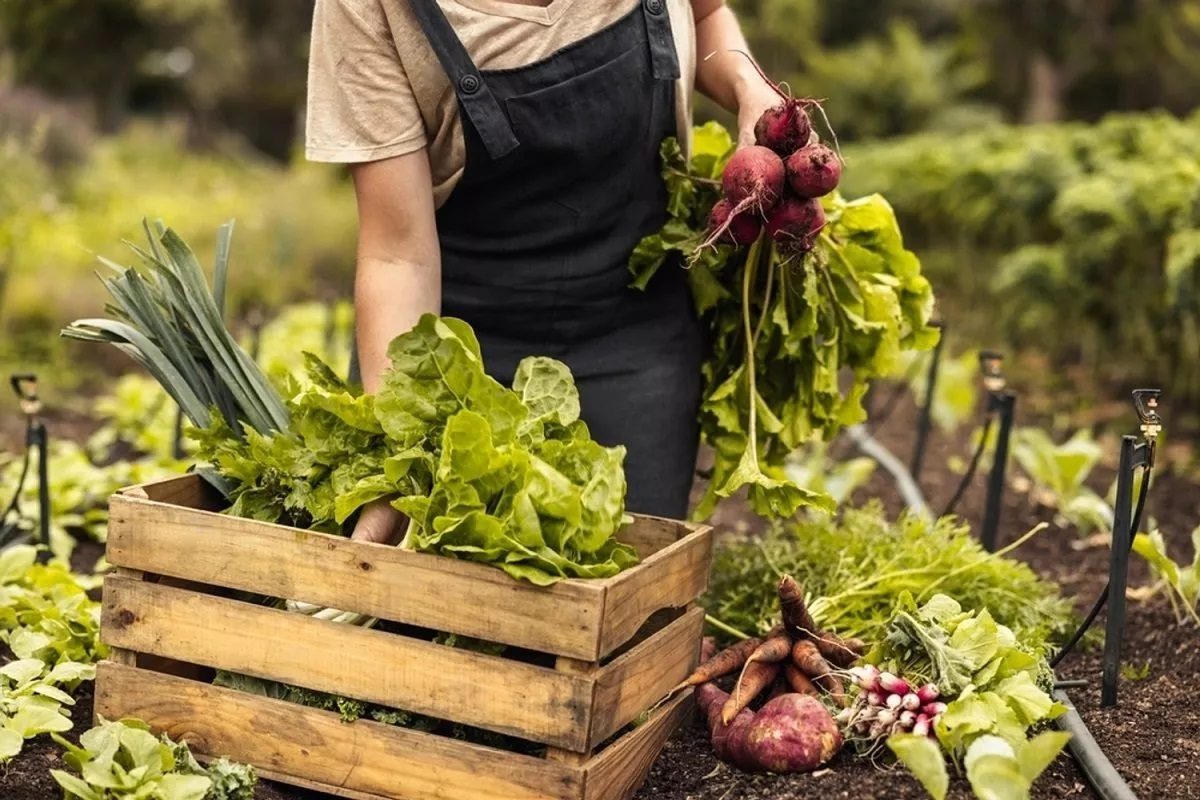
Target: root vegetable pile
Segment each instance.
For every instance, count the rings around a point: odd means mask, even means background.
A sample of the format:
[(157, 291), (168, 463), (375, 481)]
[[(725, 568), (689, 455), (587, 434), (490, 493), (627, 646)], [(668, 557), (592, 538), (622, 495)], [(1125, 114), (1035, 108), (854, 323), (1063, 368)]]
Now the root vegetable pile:
[[(676, 690), (695, 685), (698, 704), (707, 721), (715, 753), (723, 760), (744, 770), (786, 773), (814, 770), (832, 758), (841, 748), (843, 736), (825, 704), (840, 708), (847, 703), (842, 672), (865, 652), (865, 643), (844, 639), (815, 627), (804, 605), (802, 591), (792, 578), (785, 576), (778, 586), (783, 621), (764, 636), (745, 639), (720, 652), (712, 653)], [(729, 693), (714, 684), (715, 679), (736, 674), (737, 678)], [(769, 697), (758, 711), (751, 710), (751, 703), (761, 696)]]
[(878, 195), (847, 202), (835, 193), (843, 165), (837, 152), (818, 141), (809, 114), (820, 106), (815, 102), (780, 94), (781, 102), (758, 119), (755, 145), (736, 149), (729, 134), (715, 122), (695, 129), (689, 161), (674, 138), (662, 147), (669, 219), (661, 230), (641, 241), (629, 260), (635, 286), (643, 288), (663, 264), (686, 263), (695, 302), (714, 347), (703, 367), (704, 393), (700, 414), (702, 436), (715, 455), (707, 493), (695, 512), (697, 519), (709, 515), (718, 500), (746, 487), (751, 508), (762, 517), (791, 517), (804, 506), (833, 507), (830, 497), (795, 484), (782, 470), (787, 454), (816, 438), (829, 438), (843, 427), (866, 419), (861, 401), (870, 380), (891, 370), (901, 350), (932, 348), (939, 334), (928, 324), (934, 301), (914, 253), (905, 249), (892, 208)]
[(940, 693), (936, 684), (928, 682), (918, 688), (895, 674), (880, 670), (873, 664), (850, 669), (852, 683), (859, 689), (853, 704), (838, 714), (838, 722), (869, 743), (883, 744), (892, 734), (907, 733), (930, 737), (934, 736), (936, 720), (946, 711), (947, 705), (939, 700)]

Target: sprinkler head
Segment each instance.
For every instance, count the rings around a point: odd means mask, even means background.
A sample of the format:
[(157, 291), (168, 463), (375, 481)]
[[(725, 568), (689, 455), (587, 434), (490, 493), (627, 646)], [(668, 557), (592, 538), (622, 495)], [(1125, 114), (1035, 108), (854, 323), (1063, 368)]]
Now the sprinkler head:
[(979, 353), (979, 363), (985, 389), (990, 392), (998, 392), (1004, 390), (1006, 386), (1006, 379), (1003, 373), (1003, 367), (1004, 355), (996, 351), (982, 349)]
[(1132, 393), (1135, 410), (1139, 418), (1141, 430), (1148, 439), (1154, 440), (1162, 430), (1162, 421), (1158, 411), (1160, 398), (1162, 393), (1160, 389), (1152, 388), (1135, 389)]
[(38, 391), (38, 379), (35, 373), (17, 373), (10, 376), (10, 384), (18, 399), (22, 413), (29, 417), (39, 414), (42, 406)]

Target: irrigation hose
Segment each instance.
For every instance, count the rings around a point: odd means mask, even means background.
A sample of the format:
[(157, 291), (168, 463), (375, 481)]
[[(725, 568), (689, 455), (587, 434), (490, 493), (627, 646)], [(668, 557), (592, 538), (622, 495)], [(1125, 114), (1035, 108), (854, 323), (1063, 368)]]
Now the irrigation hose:
[(994, 418), (990, 413), (986, 418), (978, 444), (973, 454), (967, 470), (959, 484), (953, 496), (944, 509), (941, 516), (947, 516), (953, 513), (972, 481), (981, 461), (982, 455), (986, 448)]
[[(1107, 582), (1105, 586), (1087, 616), (1065, 644), (1049, 662), (1052, 668), (1057, 666), (1074, 648), (1090, 628), (1106, 604), (1110, 592), (1111, 584)], [(1131, 543), (1140, 526), (1151, 478), (1151, 467), (1146, 467), (1143, 473), (1143, 477), (1131, 523)]]
[(1138, 800), (1136, 795), (1106, 757), (1067, 695), (1065, 691), (1059, 689), (1054, 691), (1054, 698), (1068, 709), (1056, 722), (1061, 729), (1071, 734), (1068, 746), (1088, 781), (1102, 800)]
[(856, 425), (846, 428), (846, 434), (862, 452), (875, 460), (894, 478), (899, 492), (906, 506), (918, 514), (927, 517), (929, 513), (928, 506), (920, 489), (907, 467), (885, 447), (870, 435), (862, 425)]

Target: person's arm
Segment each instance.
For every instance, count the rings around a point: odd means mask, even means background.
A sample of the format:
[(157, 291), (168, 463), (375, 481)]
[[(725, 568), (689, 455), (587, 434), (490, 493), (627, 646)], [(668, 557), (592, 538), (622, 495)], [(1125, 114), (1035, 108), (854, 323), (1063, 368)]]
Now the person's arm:
[(387, 348), (392, 339), (414, 327), (423, 313), (439, 313), (441, 298), (441, 272), (440, 253), (435, 222), (432, 183), (426, 151), (422, 150), (398, 157), (351, 167), (358, 205), (359, 225), (355, 296), (357, 346), (364, 389), (370, 394), (378, 390), (382, 376), (388, 365)]
[[(435, 222), (432, 183), (426, 152), (422, 150), (401, 156), (351, 167), (358, 205), (359, 229), (355, 290), (356, 336), (363, 387), (369, 393), (377, 392), (389, 363), (387, 348), (393, 338), (413, 328), (425, 312), (439, 313), (441, 298), (441, 261)], [(351, 538), (372, 542), (394, 542), (401, 528), (402, 516), (386, 499), (365, 506), (360, 515)]]
[(756, 69), (751, 60), (748, 46), (733, 11), (725, 5), (724, 0), (691, 0), (695, 21), (698, 60), (696, 78), (697, 89), (727, 110), (738, 114), (738, 144), (742, 146), (754, 143), (754, 124), (763, 111), (779, 103), (781, 98)]

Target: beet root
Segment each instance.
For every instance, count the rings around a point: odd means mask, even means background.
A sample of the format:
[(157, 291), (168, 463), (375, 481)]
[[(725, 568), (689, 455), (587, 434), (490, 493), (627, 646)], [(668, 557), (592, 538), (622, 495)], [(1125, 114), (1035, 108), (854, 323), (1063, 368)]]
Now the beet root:
[(812, 132), (812, 124), (802, 101), (789, 98), (779, 104), (764, 111), (756, 123), (755, 128), (756, 144), (769, 148), (784, 158), (804, 147), (809, 143)]
[(841, 160), (833, 150), (820, 143), (803, 147), (791, 154), (786, 161), (787, 181), (793, 192), (803, 198), (821, 197), (833, 191), (837, 186), (840, 180), (842, 168)]
[(733, 203), (723, 198), (714, 205), (710, 214), (708, 228), (710, 236), (716, 233), (718, 241), (739, 246), (749, 245), (757, 239), (761, 232), (763, 225), (760, 216), (748, 210), (733, 215)]
[(837, 755), (843, 743), (843, 738), (834, 719), (819, 701), (808, 695), (791, 693), (782, 695), (768, 702), (754, 715), (746, 734), (745, 750), (759, 769), (782, 774), (813, 771)]
[(731, 696), (712, 683), (706, 683), (697, 687), (695, 696), (701, 713), (705, 715), (709, 730), (714, 752), (720, 760), (750, 771), (755, 769), (747, 751), (747, 733), (755, 715), (751, 710), (743, 708), (728, 726), (722, 720), (722, 709)]
[(742, 211), (766, 211), (773, 207), (782, 195), (786, 177), (786, 170), (780, 156), (768, 148), (754, 145), (739, 150), (728, 160), (722, 175), (722, 193), (733, 205), (735, 216)]
[[(826, 223), (824, 211), (818, 199), (805, 199), (789, 196), (769, 212), (764, 228), (770, 237), (782, 251), (788, 254), (806, 253), (813, 248), (816, 238)], [(805, 630), (810, 634), (815, 628)], [(795, 636), (797, 632), (790, 630)]]

